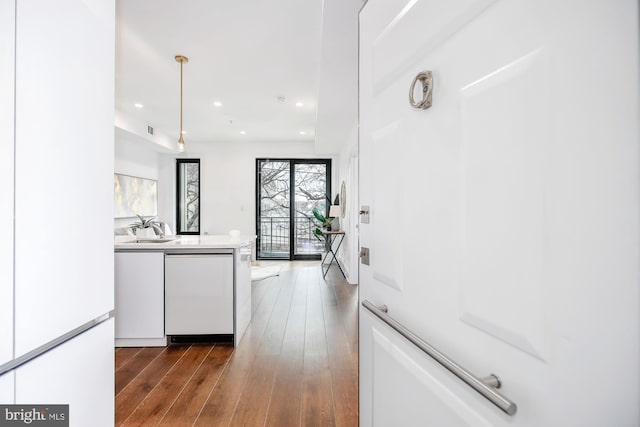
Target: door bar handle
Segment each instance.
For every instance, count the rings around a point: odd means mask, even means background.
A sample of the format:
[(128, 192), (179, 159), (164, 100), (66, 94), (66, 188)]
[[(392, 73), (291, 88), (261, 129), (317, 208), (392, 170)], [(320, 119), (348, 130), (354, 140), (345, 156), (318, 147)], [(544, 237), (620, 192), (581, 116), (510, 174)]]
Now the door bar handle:
[(367, 300), (363, 300), (361, 305), (365, 308), (436, 361), (487, 399), (508, 415), (514, 415), (517, 410), (517, 405), (512, 401), (495, 390), (501, 385), (501, 381), (493, 374), (486, 378), (482, 379), (477, 377), (413, 333), (378, 307)]

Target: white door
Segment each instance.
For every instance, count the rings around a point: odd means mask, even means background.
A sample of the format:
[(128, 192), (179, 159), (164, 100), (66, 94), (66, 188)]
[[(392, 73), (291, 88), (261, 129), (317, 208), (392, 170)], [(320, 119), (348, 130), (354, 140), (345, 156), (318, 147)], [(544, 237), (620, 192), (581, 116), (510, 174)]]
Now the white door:
[[(499, 392), (518, 406), (513, 416), (505, 413), (361, 306), (360, 317), (360, 420), (361, 426), (637, 426), (639, 397), (638, 186), (638, 6), (635, 0), (506, 0), (369, 0), (360, 14), (360, 205), (370, 206), (369, 222), (360, 224), (360, 245), (370, 249), (370, 265), (360, 265), (360, 299), (389, 306), (387, 314), (479, 378), (494, 373), (503, 381)], [(433, 71), (433, 107), (424, 110), (411, 107), (407, 98), (413, 78), (423, 70)], [(417, 83), (415, 98), (422, 97)]]

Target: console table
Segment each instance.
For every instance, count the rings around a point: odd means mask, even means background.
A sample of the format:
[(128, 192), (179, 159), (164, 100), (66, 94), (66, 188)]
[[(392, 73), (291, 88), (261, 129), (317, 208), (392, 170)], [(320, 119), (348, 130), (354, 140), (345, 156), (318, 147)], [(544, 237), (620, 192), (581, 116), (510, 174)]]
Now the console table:
[[(343, 277), (347, 278), (345, 274), (336, 258), (337, 253), (339, 250), (345, 235), (345, 231), (341, 230), (329, 231), (323, 230), (323, 234), (327, 242), (328, 246), (328, 250), (323, 259), (322, 258), (321, 268), (323, 272), (323, 278), (325, 278), (330, 268), (333, 264), (334, 260), (343, 276)], [(326, 270), (324, 269), (324, 265), (325, 261), (329, 254), (333, 255), (332, 256), (332, 260), (330, 261)], [(334, 252), (333, 246), (336, 240), (337, 239), (339, 240)]]

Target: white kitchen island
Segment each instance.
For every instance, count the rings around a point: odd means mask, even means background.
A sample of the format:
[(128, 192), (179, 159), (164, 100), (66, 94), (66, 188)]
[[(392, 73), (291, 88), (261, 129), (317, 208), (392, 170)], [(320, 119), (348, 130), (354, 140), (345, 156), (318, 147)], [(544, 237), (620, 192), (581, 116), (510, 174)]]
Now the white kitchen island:
[(116, 346), (163, 346), (171, 343), (206, 341), (233, 341), (237, 347), (251, 319), (251, 285), (250, 270), (252, 237), (242, 236), (235, 238), (225, 235), (204, 235), (200, 236), (174, 236), (152, 241), (138, 240), (130, 236), (116, 236), (115, 247), (115, 328)]

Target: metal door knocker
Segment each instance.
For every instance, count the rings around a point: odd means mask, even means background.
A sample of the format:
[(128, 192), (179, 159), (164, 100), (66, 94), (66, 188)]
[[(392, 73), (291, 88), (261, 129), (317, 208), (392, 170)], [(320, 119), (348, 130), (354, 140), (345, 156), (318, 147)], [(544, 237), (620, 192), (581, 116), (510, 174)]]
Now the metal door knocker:
[[(415, 77), (411, 85), (409, 95), (409, 100), (412, 107), (419, 109), (426, 109), (432, 106), (432, 102), (433, 82), (432, 71), (422, 71)], [(422, 99), (417, 102), (414, 99), (414, 92), (416, 84), (419, 80), (422, 86)]]

